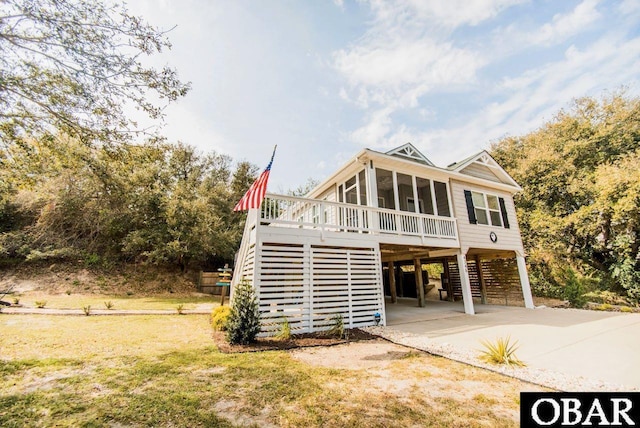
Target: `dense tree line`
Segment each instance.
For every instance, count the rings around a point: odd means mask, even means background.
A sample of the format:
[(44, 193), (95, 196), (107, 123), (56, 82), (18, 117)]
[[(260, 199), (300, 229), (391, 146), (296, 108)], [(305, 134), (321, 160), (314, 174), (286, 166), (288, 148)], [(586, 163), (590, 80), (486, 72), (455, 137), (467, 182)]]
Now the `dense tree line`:
[(214, 265), (232, 261), (241, 239), (245, 214), (232, 212), (232, 208), (255, 179), (257, 168), (245, 162), (234, 165), (227, 155), (198, 153), (193, 147), (182, 144), (151, 144), (92, 147), (68, 136), (27, 139), (0, 148), (0, 259), (25, 260), (82, 258), (91, 263), (106, 261), (143, 262), (180, 265), (184, 270), (189, 264)]
[(607, 290), (625, 295), (637, 302), (640, 295), (640, 100), (621, 93), (599, 99), (583, 98), (575, 101), (571, 108), (561, 112), (551, 121), (532, 133), (518, 137), (508, 137), (492, 145), (491, 153), (524, 189), (515, 199), (524, 242), (531, 268), (532, 283), (539, 294), (557, 292), (568, 283), (580, 288), (579, 292)]

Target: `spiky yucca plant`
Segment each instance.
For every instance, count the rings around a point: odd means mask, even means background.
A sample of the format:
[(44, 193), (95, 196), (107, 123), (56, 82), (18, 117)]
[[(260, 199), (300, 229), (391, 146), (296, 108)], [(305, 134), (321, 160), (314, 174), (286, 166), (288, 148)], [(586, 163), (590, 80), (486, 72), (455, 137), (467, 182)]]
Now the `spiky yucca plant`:
[(517, 366), (523, 366), (527, 365), (516, 357), (515, 352), (518, 348), (517, 340), (511, 343), (510, 335), (505, 338), (497, 338), (495, 343), (485, 340), (481, 341), (481, 342), (485, 349), (481, 352), (480, 359), (489, 363), (510, 365)]

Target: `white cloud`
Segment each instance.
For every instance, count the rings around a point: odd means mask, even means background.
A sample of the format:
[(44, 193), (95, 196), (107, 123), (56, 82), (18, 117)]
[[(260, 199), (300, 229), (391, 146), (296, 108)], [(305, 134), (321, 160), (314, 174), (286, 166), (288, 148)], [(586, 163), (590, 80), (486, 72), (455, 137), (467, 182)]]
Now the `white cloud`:
[(631, 85), (634, 93), (640, 90), (637, 73), (640, 68), (640, 37), (626, 41), (613, 37), (605, 36), (583, 50), (570, 45), (562, 59), (525, 72), (522, 76), (504, 81), (502, 85), (507, 94), (503, 99), (490, 103), (471, 118), (456, 125), (429, 130), (411, 129), (401, 125), (386, 137), (386, 141), (397, 143), (411, 141), (438, 165), (443, 166), (463, 158), (476, 151), (486, 148), (491, 141), (495, 141), (507, 135), (520, 135), (531, 131), (552, 118), (562, 108), (567, 107), (571, 100), (584, 95), (599, 96), (604, 90), (614, 90), (624, 84)]
[(535, 45), (544, 45), (555, 44), (585, 30), (586, 27), (601, 17), (601, 15), (596, 8), (600, 0), (585, 0), (579, 4), (568, 14), (558, 14), (554, 16), (552, 22), (544, 24), (539, 30), (531, 33), (529, 42)]

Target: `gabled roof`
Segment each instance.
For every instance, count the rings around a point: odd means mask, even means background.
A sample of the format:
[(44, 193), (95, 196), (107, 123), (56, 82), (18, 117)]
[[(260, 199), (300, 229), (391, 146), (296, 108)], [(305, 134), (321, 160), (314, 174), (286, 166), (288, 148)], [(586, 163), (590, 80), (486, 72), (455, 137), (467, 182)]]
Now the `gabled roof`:
[(520, 187), (517, 183), (493, 158), (489, 153), (484, 150), (463, 160), (452, 164), (447, 167), (448, 170), (475, 177), (481, 178), (500, 183), (508, 184), (520, 189)]
[(407, 143), (403, 145), (384, 153), (392, 156), (400, 157), (404, 159), (411, 160), (423, 164), (431, 166), (436, 166), (418, 150), (410, 143)]

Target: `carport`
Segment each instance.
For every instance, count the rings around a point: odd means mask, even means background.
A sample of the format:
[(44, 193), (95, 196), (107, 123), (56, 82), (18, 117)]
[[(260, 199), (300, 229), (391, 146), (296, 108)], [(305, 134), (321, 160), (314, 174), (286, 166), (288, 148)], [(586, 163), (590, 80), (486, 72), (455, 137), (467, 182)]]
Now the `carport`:
[[(479, 305), (475, 316), (465, 315), (462, 303), (428, 301), (429, 311), (419, 312), (424, 308), (410, 307), (411, 301), (405, 305), (401, 302), (395, 305), (387, 305), (388, 330), (409, 334), (405, 341), (415, 341), (417, 349), (426, 341), (450, 345), (461, 351), (471, 354), (478, 354), (482, 340), (495, 341), (496, 338), (509, 336), (520, 344), (516, 355), (532, 369), (539, 369), (627, 387), (631, 389), (640, 389), (640, 343), (637, 339), (640, 335), (640, 313), (605, 312), (571, 309), (540, 308), (533, 310), (517, 307), (494, 305)], [(559, 385), (571, 391), (572, 385)]]

